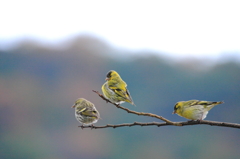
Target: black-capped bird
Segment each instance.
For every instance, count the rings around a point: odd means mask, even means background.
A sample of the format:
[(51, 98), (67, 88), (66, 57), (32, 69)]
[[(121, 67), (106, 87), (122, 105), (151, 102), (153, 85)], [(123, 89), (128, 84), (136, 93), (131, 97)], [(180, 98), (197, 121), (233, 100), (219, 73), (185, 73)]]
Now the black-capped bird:
[(193, 100), (191, 100), (187, 101), (181, 101), (175, 104), (173, 114), (178, 114), (178, 115), (187, 119), (194, 120), (201, 120), (205, 119), (207, 115), (209, 110), (211, 110), (214, 106), (224, 103), (221, 101), (217, 102), (205, 101)]
[(119, 104), (126, 102), (131, 103), (129, 104), (135, 105), (133, 101), (127, 88), (127, 84), (122, 80), (120, 76), (116, 71), (112, 70), (108, 72), (106, 77), (106, 81), (102, 86), (102, 91), (105, 97), (109, 100), (114, 103)]

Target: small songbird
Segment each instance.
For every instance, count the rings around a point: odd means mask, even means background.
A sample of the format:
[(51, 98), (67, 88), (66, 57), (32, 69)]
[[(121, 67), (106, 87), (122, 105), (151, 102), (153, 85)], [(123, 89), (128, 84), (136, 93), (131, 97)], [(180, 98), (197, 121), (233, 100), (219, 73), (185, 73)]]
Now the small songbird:
[(205, 119), (207, 115), (209, 110), (210, 110), (215, 106), (223, 103), (222, 101), (216, 102), (204, 101), (195, 100), (191, 100), (187, 101), (181, 101), (175, 104), (173, 114), (178, 114), (178, 115), (187, 119), (194, 120), (201, 120)]
[(87, 100), (83, 98), (78, 98), (75, 103), (72, 107), (73, 108), (75, 108), (75, 116), (78, 121), (84, 126), (92, 125), (98, 121), (100, 117), (100, 115), (96, 108), (95, 108), (94, 104)]
[(127, 88), (127, 84), (122, 80), (120, 76), (116, 71), (112, 70), (108, 72), (106, 77), (106, 81), (102, 86), (102, 91), (105, 97), (109, 100), (114, 103), (119, 104), (126, 102), (131, 103), (129, 104), (135, 105), (133, 101)]

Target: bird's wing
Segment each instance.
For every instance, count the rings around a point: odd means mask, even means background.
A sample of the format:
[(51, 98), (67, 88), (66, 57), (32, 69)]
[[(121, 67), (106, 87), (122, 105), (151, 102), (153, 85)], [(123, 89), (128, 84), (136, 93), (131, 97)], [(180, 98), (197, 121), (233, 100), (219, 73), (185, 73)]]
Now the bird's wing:
[(205, 108), (210, 107), (212, 107), (212, 105), (215, 105), (219, 102), (212, 102), (206, 101), (192, 100), (191, 103), (188, 104), (191, 106), (201, 106)]
[(98, 114), (97, 110), (94, 109), (90, 107), (89, 108), (85, 108), (82, 112), (81, 110), (81, 114), (89, 117), (97, 117), (97, 112)]
[(200, 101), (198, 100), (190, 100), (189, 102), (188, 100), (188, 104), (190, 107), (194, 106), (199, 105)]
[(108, 87), (118, 95), (124, 98), (128, 99), (127, 96), (128, 98), (127, 91), (124, 90), (117, 87)]
[[(127, 88), (126, 89), (126, 93), (131, 102), (133, 103), (133, 101), (129, 92)], [(135, 105), (134, 103), (133, 105)]]

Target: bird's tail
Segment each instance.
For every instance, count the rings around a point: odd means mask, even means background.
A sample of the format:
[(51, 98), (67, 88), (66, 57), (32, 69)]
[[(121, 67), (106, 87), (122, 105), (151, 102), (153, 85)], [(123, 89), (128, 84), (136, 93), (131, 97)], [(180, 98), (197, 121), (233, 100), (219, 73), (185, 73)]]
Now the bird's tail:
[(225, 103), (222, 101), (218, 101), (220, 102), (212, 102), (212, 104), (216, 105)]

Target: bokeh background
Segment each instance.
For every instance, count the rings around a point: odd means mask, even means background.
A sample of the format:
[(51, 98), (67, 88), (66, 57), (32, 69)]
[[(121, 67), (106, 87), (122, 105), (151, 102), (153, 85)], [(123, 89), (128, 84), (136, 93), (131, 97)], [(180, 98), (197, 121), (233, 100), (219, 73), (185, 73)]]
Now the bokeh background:
[[(18, 26), (8, 25), (7, 21), (2, 26), (0, 37), (0, 159), (24, 159), (28, 158), (41, 159), (75, 159), (79, 158), (100, 159), (113, 158), (117, 159), (128, 158), (166, 158), (170, 159), (181, 158), (193, 158), (198, 159), (203, 158), (234, 159), (239, 158), (240, 140), (239, 129), (202, 125), (178, 127), (171, 126), (159, 127), (131, 127), (99, 129), (95, 130), (77, 128), (80, 124), (75, 120), (74, 111), (71, 107), (77, 98), (84, 97), (95, 104), (101, 115), (101, 119), (96, 125), (116, 124), (137, 122), (162, 122), (154, 118), (137, 116), (119, 109), (99, 98), (92, 90), (100, 91), (106, 75), (109, 70), (116, 70), (127, 83), (132, 97), (137, 106), (135, 107), (127, 103), (121, 105), (135, 111), (154, 113), (173, 121), (186, 121), (186, 119), (171, 114), (177, 101), (193, 99), (215, 101), (224, 101), (224, 104), (216, 106), (208, 115), (206, 120), (240, 123), (240, 57), (240, 50), (234, 44), (224, 48), (224, 43), (239, 44), (239, 29), (233, 35), (235, 25), (231, 26), (236, 20), (229, 15), (220, 7), (216, 7), (219, 3), (211, 3), (209, 7), (211, 12), (210, 17), (215, 15), (215, 7), (220, 15), (227, 14), (227, 17), (216, 16), (217, 22), (223, 23), (228, 19), (224, 29), (218, 31), (224, 34), (210, 34), (216, 30), (211, 25), (219, 25), (208, 21), (203, 24), (210, 27), (209, 37), (215, 37), (215, 41), (210, 42), (206, 33), (205, 41), (192, 42), (198, 47), (194, 48), (188, 42), (189, 35), (201, 31), (200, 23), (193, 24), (194, 29), (190, 31), (186, 22), (179, 20), (174, 27), (170, 23), (174, 16), (153, 13), (157, 17), (168, 20), (163, 22), (153, 19), (149, 25), (149, 21), (144, 21), (146, 30), (142, 30), (137, 34), (131, 34), (134, 28), (123, 30), (121, 29), (135, 24), (134, 20), (139, 18), (133, 8), (141, 4), (136, 2), (131, 4), (122, 1), (118, 3), (122, 7), (116, 11), (124, 10), (125, 5), (135, 13), (129, 14), (133, 21), (128, 21), (114, 25), (114, 32), (120, 32), (115, 37), (127, 41), (126, 46), (113, 40), (104, 32), (98, 33), (79, 30), (75, 33), (62, 38), (53, 35), (66, 31), (62, 28), (54, 27), (54, 20), (44, 23), (38, 23), (33, 25), (28, 13), (25, 17), (28, 21), (23, 24), (17, 20), (17, 13), (14, 12), (16, 16), (5, 14), (9, 22), (13, 21), (21, 27), (34, 28), (50, 26), (48, 34), (54, 38), (41, 37), (37, 34), (44, 35), (43, 31), (32, 34), (31, 30), (20, 30), (17, 34)], [(80, 18), (74, 21), (79, 28), (93, 18), (105, 19), (96, 15), (95, 10), (107, 6), (112, 9), (113, 3), (109, 7), (107, 2), (89, 9), (94, 15), (84, 14), (84, 20), (79, 12)], [(183, 33), (177, 35), (169, 34), (169, 39), (163, 40), (158, 33), (169, 27), (173, 30), (179, 26), (188, 28)], [(184, 15), (199, 15), (193, 22), (205, 20), (201, 16), (209, 16), (199, 12), (207, 5), (201, 4), (199, 10), (199, 4), (190, 4), (192, 13), (184, 11)], [(34, 12), (37, 7), (30, 4), (34, 16), (43, 14), (44, 19), (55, 14), (53, 7), (44, 11), (53, 11), (49, 13), (39, 13), (41, 8)], [(176, 15), (182, 14), (182, 9), (173, 4), (166, 6), (162, 4), (161, 8), (167, 8)], [(148, 39), (147, 34), (153, 24), (157, 24), (159, 31), (155, 30), (156, 39)], [(114, 21), (121, 21), (126, 15), (117, 14), (111, 9)], [(57, 13), (67, 13), (64, 9), (76, 6), (69, 3), (61, 9), (57, 7)], [(98, 24), (107, 30), (109, 22), (102, 24), (100, 19), (92, 28), (98, 28)], [(148, 42), (158, 44), (160, 49), (149, 46), (137, 47)], [(146, 10), (138, 8), (136, 12), (149, 18)], [(67, 22), (70, 17), (66, 16), (60, 20)], [(224, 35), (232, 35), (231, 39), (221, 37)], [(165, 44), (176, 50), (164, 48)], [(78, 2), (80, 8), (84, 8), (83, 3)], [(149, 8), (156, 6), (148, 2)], [(222, 39), (222, 43), (216, 43), (217, 39)], [(182, 7), (191, 2), (181, 3)], [(37, 16), (33, 23), (41, 19)], [(201, 34), (194, 34), (195, 35), (197, 40)], [(183, 42), (179, 48), (174, 46), (179, 46), (179, 42)], [(142, 39), (142, 43), (134, 40)], [(10, 36), (7, 32), (14, 32)], [(233, 8), (231, 13), (235, 16)], [(179, 41), (170, 39), (178, 38)], [(107, 18), (111, 24), (111, 18)], [(168, 34), (172, 30), (166, 30)], [(131, 46), (131, 42), (137, 45)], [(198, 48), (204, 48), (199, 52)], [(183, 38), (186, 33), (187, 39)], [(193, 12), (196, 8), (198, 12)], [(120, 34), (125, 34), (121, 38)], [(229, 4), (233, 7), (237, 6)]]

